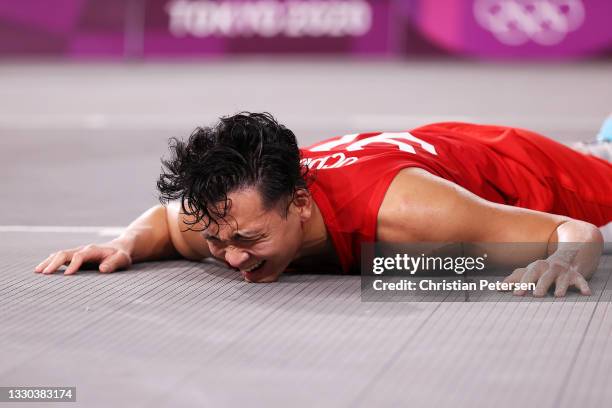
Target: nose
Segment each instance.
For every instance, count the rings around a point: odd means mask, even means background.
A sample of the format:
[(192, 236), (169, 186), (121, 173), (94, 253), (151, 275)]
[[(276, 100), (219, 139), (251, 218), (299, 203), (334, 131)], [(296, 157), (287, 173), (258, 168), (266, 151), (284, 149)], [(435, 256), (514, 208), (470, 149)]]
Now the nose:
[(237, 268), (245, 262), (248, 258), (248, 254), (244, 251), (240, 249), (236, 248), (228, 247), (225, 252), (225, 259), (228, 264), (233, 268)]

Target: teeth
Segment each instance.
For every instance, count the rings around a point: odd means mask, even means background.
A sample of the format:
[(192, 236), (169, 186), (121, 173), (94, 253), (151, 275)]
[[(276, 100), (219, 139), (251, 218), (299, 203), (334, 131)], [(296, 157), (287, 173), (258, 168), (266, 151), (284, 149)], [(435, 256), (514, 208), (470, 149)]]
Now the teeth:
[(262, 265), (264, 261), (260, 261), (254, 265), (248, 268), (242, 269), (246, 272), (249, 272), (257, 268)]

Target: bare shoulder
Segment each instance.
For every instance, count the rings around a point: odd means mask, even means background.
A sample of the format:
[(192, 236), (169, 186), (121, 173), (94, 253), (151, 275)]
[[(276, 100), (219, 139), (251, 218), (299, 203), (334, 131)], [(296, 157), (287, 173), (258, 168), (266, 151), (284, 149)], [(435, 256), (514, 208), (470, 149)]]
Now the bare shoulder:
[(181, 210), (179, 202), (174, 202), (167, 205), (167, 216), (168, 228), (172, 242), (177, 251), (185, 258), (192, 260), (200, 260), (211, 256), (207, 242), (198, 230), (197, 226), (191, 229), (189, 224), (190, 219)]
[(490, 202), (456, 184), (418, 168), (408, 168), (399, 172), (390, 185), (385, 196), (378, 215), (377, 240), (391, 242), (411, 242), (428, 241), (432, 242), (469, 241), (508, 242), (547, 241), (557, 225), (568, 218), (547, 213)]

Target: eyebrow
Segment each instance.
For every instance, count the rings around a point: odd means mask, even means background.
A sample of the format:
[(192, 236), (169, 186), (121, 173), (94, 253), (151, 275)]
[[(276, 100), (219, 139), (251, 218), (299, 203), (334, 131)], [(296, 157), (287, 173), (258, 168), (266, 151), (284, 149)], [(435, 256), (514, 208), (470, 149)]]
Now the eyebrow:
[[(264, 234), (260, 233), (262, 232), (252, 231), (248, 231), (244, 230), (246, 231), (237, 231), (232, 234), (231, 239), (231, 240), (242, 239), (240, 238), (251, 239), (256, 238)], [(203, 236), (206, 238), (213, 238), (220, 239), (218, 235), (207, 233), (209, 232), (203, 232)]]

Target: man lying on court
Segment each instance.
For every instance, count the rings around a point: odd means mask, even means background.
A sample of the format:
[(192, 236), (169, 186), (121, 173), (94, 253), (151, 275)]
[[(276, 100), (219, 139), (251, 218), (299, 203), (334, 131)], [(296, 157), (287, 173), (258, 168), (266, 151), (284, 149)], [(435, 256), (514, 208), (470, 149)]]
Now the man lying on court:
[[(75, 274), (85, 262), (99, 263), (99, 271), (105, 273), (128, 267), (135, 262), (182, 257), (197, 261), (212, 256), (227, 263), (250, 282), (274, 282), (287, 268), (312, 270), (330, 265), (346, 273), (358, 267), (361, 242), (542, 242), (549, 249), (507, 277), (506, 282), (537, 282), (534, 296), (544, 296), (554, 283), (556, 296), (564, 296), (569, 287), (576, 287), (584, 295), (591, 294), (587, 281), (596, 268), (604, 241), (598, 227), (612, 221), (612, 163), (577, 151), (529, 131), (513, 128), (457, 123), (432, 124), (406, 132), (353, 134), (327, 140), (305, 149), (299, 149), (294, 134), (268, 114), (242, 113), (221, 119), (215, 126), (195, 129), (187, 143), (173, 138), (171, 159), (163, 160), (164, 169), (157, 183), (163, 205), (154, 206), (134, 221), (121, 236), (105, 244), (84, 246), (54, 253), (37, 266), (35, 271), (50, 274), (67, 264), (66, 275)], [(555, 249), (555, 244), (567, 242), (592, 243), (596, 248), (596, 256), (585, 257), (581, 249), (570, 254)]]

